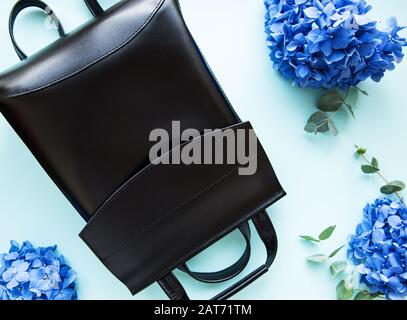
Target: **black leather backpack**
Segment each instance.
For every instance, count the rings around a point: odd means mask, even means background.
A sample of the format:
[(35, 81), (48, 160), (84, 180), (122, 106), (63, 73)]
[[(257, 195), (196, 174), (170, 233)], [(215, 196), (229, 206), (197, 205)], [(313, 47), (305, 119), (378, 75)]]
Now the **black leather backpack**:
[[(135, 294), (157, 281), (171, 299), (188, 299), (186, 292), (173, 273), (173, 269), (180, 269), (198, 280), (211, 283), (226, 281), (234, 277), (244, 269), (250, 259), (250, 219), (254, 225), (267, 250), (267, 262), (213, 299), (227, 299), (266, 272), (274, 260), (277, 249), (277, 239), (272, 223), (265, 209), (283, 197), (285, 193), (280, 185), (264, 150), (256, 139), (257, 172), (250, 175), (240, 175), (238, 164), (226, 162), (213, 164), (166, 164), (161, 160), (202, 145), (207, 138), (217, 138), (225, 132), (253, 132), (250, 123), (241, 121), (228, 101), (203, 58), (186, 26), (177, 0), (131, 0), (123, 1), (105, 12), (95, 0), (84, 0), (96, 18), (68, 36), (52, 11), (45, 3), (37, 0), (19, 0), (15, 6), (10, 18), (10, 32), (16, 52), (23, 61), (0, 76), (0, 110), (45, 170), (87, 223), (80, 236), (103, 264)], [(61, 39), (31, 57), (27, 58), (14, 39), (13, 30), (16, 17), (23, 9), (33, 6), (44, 10), (55, 19)], [(224, 270), (212, 273), (193, 272), (186, 264), (188, 260), (215, 242), (236, 229), (240, 230), (247, 243), (243, 256), (232, 266)], [(178, 143), (169, 138), (173, 148), (152, 160), (149, 153), (154, 144), (150, 139), (151, 132), (158, 128), (171, 132), (174, 121), (180, 123), (180, 130), (192, 128), (200, 132), (200, 136)], [(225, 148), (223, 156), (233, 155), (238, 151)], [(247, 138), (244, 143), (247, 148), (250, 142)], [(207, 134), (206, 129), (217, 129)]]

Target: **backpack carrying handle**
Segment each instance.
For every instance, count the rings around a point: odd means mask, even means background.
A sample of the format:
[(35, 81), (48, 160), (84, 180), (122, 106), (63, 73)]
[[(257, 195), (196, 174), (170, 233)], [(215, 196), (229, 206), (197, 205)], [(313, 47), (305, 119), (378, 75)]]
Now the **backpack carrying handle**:
[(57, 28), (60, 37), (64, 37), (66, 34), (63, 27), (56, 16), (52, 9), (45, 3), (39, 0), (19, 0), (13, 8), (9, 20), (9, 31), (11, 40), (14, 48), (20, 60), (26, 60), (27, 56), (18, 45), (14, 35), (14, 28), (15, 22), (18, 16), (24, 9), (33, 7), (38, 8), (42, 10), (48, 14), (53, 20)]
[[(44, 2), (40, 0), (19, 0), (15, 5), (12, 10), (9, 20), (9, 32), (12, 43), (15, 50), (20, 60), (26, 60), (27, 56), (20, 47), (17, 43), (14, 33), (14, 28), (16, 20), (18, 16), (24, 9), (33, 7), (41, 9), (51, 17), (57, 29), (59, 36), (62, 37), (66, 36), (65, 31), (60, 21), (52, 9)], [(95, 18), (104, 14), (104, 10), (100, 5), (97, 0), (84, 0), (87, 6)]]
[[(275, 230), (269, 216), (264, 209), (262, 212), (252, 218), (252, 221), (266, 249), (267, 255), (265, 264), (261, 266), (210, 300), (225, 300), (231, 297), (249, 285), (268, 271), (275, 259), (278, 245), (278, 242)], [(189, 300), (188, 295), (182, 285), (172, 272), (158, 281), (159, 285), (171, 300)]]
[(102, 8), (97, 0), (84, 0), (89, 9), (95, 17), (96, 17), (100, 16), (104, 14), (104, 9)]

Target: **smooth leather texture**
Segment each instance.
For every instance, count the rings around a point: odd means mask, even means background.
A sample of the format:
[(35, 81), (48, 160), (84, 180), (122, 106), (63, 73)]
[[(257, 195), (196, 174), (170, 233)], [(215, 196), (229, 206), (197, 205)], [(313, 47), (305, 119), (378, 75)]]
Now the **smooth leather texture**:
[(80, 235), (107, 267), (135, 293), (162, 277), (282, 197), (284, 193), (265, 154), (259, 144), (258, 172), (252, 176), (238, 176), (235, 169), (228, 165), (212, 166), (152, 166), (148, 158), (150, 148), (149, 133), (158, 127), (171, 132), (172, 121), (181, 121), (181, 130), (192, 128), (199, 130), (231, 127), (249, 129), (251, 124), (241, 123), (206, 64), (184, 22), (176, 0), (128, 0), (116, 5), (105, 14), (41, 51), (0, 76), (0, 110), (56, 184), (89, 224)]
[[(93, 217), (82, 232), (81, 237), (110, 270), (135, 293), (161, 278), (224, 235), (232, 231), (242, 223), (280, 199), (285, 194), (278, 183), (273, 183), (276, 179), (275, 175), (260, 143), (257, 156), (258, 168), (254, 175), (244, 176), (238, 174), (238, 165), (183, 165), (150, 165), (136, 175), (110, 198)], [(191, 148), (203, 144), (204, 137), (200, 137), (181, 146), (181, 150), (186, 147)], [(235, 131), (252, 129), (249, 123), (242, 123), (229, 127)], [(154, 259), (160, 251), (160, 259)], [(218, 131), (212, 135), (218, 135), (223, 131)], [(160, 201), (151, 206), (156, 199)], [(178, 147), (169, 154), (177, 151)]]
[[(100, 20), (57, 42), (49, 48), (23, 62), (19, 67), (0, 77), (0, 90), (6, 93), (0, 95), (0, 107), (2, 112), (39, 161), (81, 214), (88, 220), (110, 195), (128, 179), (149, 163), (148, 155), (153, 143), (149, 143), (149, 134), (153, 129), (162, 128), (171, 131), (171, 121), (181, 121), (182, 129), (193, 128), (202, 131), (207, 128), (224, 128), (237, 122), (235, 115), (210, 74), (190, 35), (182, 22), (181, 16), (175, 1), (166, 0), (163, 7), (162, 0), (135, 0), (123, 2)], [(154, 17), (139, 35), (117, 51), (83, 69), (83, 61), (104, 55), (111, 50), (116, 35), (119, 39), (116, 43), (122, 43), (124, 31), (130, 36), (142, 26), (154, 11)], [(124, 20), (132, 23), (121, 28), (115, 23)], [(66, 80), (55, 83), (61, 77)], [(118, 30), (110, 33), (106, 30)]]

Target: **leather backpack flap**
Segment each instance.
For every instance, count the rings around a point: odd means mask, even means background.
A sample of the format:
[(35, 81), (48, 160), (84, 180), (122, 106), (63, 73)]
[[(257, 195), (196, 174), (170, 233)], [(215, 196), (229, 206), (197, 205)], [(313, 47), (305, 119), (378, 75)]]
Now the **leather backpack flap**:
[(0, 109), (9, 122), (54, 181), (86, 220), (122, 185), (136, 173), (149, 164), (149, 151), (153, 143), (149, 142), (149, 133), (158, 127), (171, 131), (172, 121), (180, 121), (181, 129), (194, 128), (200, 131), (206, 129), (227, 127), (239, 121), (210, 73), (185, 25), (176, 0), (132, 0), (122, 2), (97, 19), (26, 60), (0, 77)]
[[(240, 164), (204, 164), (203, 160), (192, 165), (180, 164), (167, 164), (174, 154), (192, 150), (203, 150), (206, 141), (225, 136), (222, 132), (245, 132), (246, 137), (253, 131), (250, 123), (246, 122), (199, 137), (172, 150), (157, 160), (133, 177), (106, 202), (93, 217), (81, 233), (81, 237), (110, 271), (124, 283), (134, 295), (165, 276), (216, 241), (223, 237), (251, 218), (282, 198), (285, 194), (260, 143), (256, 140), (257, 150), (250, 160), (256, 161), (257, 171), (251, 175), (240, 175)], [(224, 145), (222, 159), (230, 158), (230, 150)], [(211, 155), (215, 155), (218, 146), (212, 144)], [(246, 138), (244, 149), (249, 151), (249, 142)], [(236, 155), (239, 150), (235, 149)]]

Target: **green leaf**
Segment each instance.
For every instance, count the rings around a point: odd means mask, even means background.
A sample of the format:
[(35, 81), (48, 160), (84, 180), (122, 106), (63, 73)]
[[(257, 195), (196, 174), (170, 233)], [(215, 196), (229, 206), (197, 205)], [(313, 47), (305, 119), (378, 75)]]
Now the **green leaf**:
[(329, 119), (328, 122), (328, 126), (331, 133), (335, 136), (336, 136), (340, 133), (339, 132), (335, 124), (332, 120), (333, 119)]
[(371, 163), (372, 166), (378, 169), (379, 169), (379, 163), (377, 159), (378, 158), (373, 157)]
[(304, 130), (309, 133), (316, 133), (318, 132), (318, 128), (317, 124), (313, 122), (308, 122), (304, 129)]
[(376, 167), (369, 165), (362, 165), (361, 168), (362, 172), (366, 174), (372, 174), (376, 173), (380, 171), (381, 170)]
[(337, 285), (336, 290), (338, 300), (348, 300), (352, 298), (354, 293), (354, 291), (351, 284), (347, 281), (343, 280)]
[(335, 277), (344, 272), (347, 266), (347, 262), (345, 261), (337, 261), (333, 263), (332, 263), (330, 267), (330, 270), (331, 274)]
[(319, 235), (319, 239), (322, 241), (329, 239), (333, 233), (336, 227), (336, 224), (335, 226), (331, 226), (327, 228)]
[(320, 98), (317, 103), (317, 106), (319, 110), (326, 112), (334, 112), (340, 109), (344, 102), (344, 98), (339, 90), (333, 90), (328, 93)]
[(330, 130), (328, 124), (330, 117), (325, 113), (318, 111), (311, 115), (305, 127), (305, 131), (312, 133), (316, 133), (314, 134), (327, 132)]
[(375, 294), (371, 294), (372, 300), (377, 299), (375, 298), (383, 297), (381, 298), (386, 299), (384, 294), (378, 293), (373, 293)]
[(351, 105), (347, 103), (345, 103), (345, 104), (347, 108), (351, 114), (353, 118), (353, 119), (357, 119), (356, 118), (352, 105)]
[(356, 153), (358, 155), (362, 155), (366, 154), (367, 150), (366, 148), (355, 146), (357, 150)]
[(320, 240), (313, 238), (315, 237), (304, 235), (303, 235), (299, 237), (306, 241), (311, 242), (320, 242)]
[(321, 263), (327, 262), (325, 261), (329, 258), (325, 255), (322, 254), (319, 254), (311, 256), (306, 259), (308, 262), (320, 264)]
[(332, 252), (329, 256), (329, 258), (332, 258), (336, 256), (345, 246), (345, 245), (342, 246)]
[(358, 87), (355, 87), (359, 92), (366, 96), (369, 96), (368, 92)]
[(404, 182), (400, 181), (393, 181), (388, 184), (382, 187), (380, 190), (382, 193), (387, 195), (404, 190), (406, 186)]
[(372, 300), (376, 297), (369, 292), (365, 290), (364, 291), (360, 291), (355, 297), (354, 300)]

